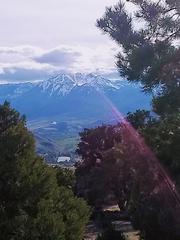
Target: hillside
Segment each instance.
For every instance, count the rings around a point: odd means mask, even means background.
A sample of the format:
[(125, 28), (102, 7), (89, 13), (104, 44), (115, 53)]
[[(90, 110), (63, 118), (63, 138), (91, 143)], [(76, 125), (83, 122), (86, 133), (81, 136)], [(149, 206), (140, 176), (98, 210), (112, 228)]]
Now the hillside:
[(83, 130), (83, 128), (96, 126), (108, 122), (112, 123), (115, 121), (112, 110), (106, 100), (110, 101), (116, 106), (119, 111), (125, 115), (128, 111), (133, 111), (138, 108), (149, 109), (151, 97), (144, 94), (139, 84), (131, 84), (124, 80), (120, 79), (109, 79), (102, 76), (91, 73), (92, 74), (84, 74), (78, 73), (73, 75), (69, 74), (60, 74), (44, 81), (32, 83), (28, 82), (12, 84), (0, 84), (0, 102), (7, 100), (11, 102), (12, 106), (22, 113), (26, 115), (28, 121), (28, 125), (35, 135), (37, 142), (37, 151), (45, 156), (48, 161), (55, 162), (59, 155), (67, 155), (74, 156), (74, 153), (78, 139), (78, 133)]

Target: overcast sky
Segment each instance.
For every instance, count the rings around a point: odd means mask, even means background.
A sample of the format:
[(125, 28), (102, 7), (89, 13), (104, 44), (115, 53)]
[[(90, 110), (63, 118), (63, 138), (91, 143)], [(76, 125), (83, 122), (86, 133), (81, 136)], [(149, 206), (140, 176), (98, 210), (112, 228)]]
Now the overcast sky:
[(112, 71), (114, 67), (114, 56), (117, 52), (117, 46), (108, 37), (103, 35), (95, 26), (96, 19), (103, 15), (106, 6), (110, 6), (118, 2), (118, 0), (28, 0), (1, 0), (0, 17), (0, 81), (14, 81), (37, 80), (46, 78), (50, 75), (61, 70), (78, 72), (76, 71), (82, 71), (86, 72), (93, 71)]

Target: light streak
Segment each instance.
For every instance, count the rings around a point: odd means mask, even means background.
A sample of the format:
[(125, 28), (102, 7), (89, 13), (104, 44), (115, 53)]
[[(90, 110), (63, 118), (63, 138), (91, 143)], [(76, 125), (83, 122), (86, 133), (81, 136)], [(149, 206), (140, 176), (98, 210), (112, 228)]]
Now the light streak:
[(171, 195), (175, 201), (175, 206), (178, 206), (180, 211), (180, 196), (176, 188), (174, 183), (160, 163), (156, 156), (150, 148), (146, 144), (144, 139), (133, 127), (126, 119), (112, 102), (101, 90), (97, 91), (99, 95), (103, 100), (110, 110), (113, 116), (117, 121), (118, 122), (122, 123), (123, 127), (124, 127), (126, 132), (129, 136), (133, 143), (137, 150), (138, 149), (139, 153), (144, 155), (145, 156), (146, 156), (148, 167), (157, 171), (162, 180), (158, 183), (159, 185), (159, 189), (161, 189), (165, 184), (167, 188), (170, 191)]

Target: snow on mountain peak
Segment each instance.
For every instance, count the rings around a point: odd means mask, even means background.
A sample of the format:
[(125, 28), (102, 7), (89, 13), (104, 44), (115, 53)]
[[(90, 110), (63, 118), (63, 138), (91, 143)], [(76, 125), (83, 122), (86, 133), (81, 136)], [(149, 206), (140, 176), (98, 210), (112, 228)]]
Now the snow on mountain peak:
[(88, 74), (77, 73), (73, 74), (59, 74), (37, 84), (39, 86), (38, 87), (42, 88), (42, 91), (48, 91), (51, 95), (55, 93), (58, 95), (66, 95), (72, 91), (72, 89), (76, 87), (87, 86), (95, 88), (97, 90), (101, 89), (102, 90), (105, 88), (110, 88), (119, 89), (119, 85), (117, 81), (116, 82), (103, 77), (103, 76), (92, 73)]
[(69, 93), (74, 87), (76, 84), (72, 76), (70, 75), (63, 74), (59, 74), (58, 76), (52, 77), (47, 80), (43, 81), (38, 84), (38, 87), (42, 88), (43, 91), (49, 91), (51, 96), (54, 92), (55, 93), (58, 95), (65, 95)]

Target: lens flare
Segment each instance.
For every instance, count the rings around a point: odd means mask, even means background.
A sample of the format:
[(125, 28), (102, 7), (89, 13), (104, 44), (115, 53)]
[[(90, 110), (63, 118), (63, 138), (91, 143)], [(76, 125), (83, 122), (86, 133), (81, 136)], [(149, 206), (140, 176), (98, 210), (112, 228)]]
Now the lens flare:
[(131, 141), (135, 147), (139, 152), (141, 155), (146, 156), (144, 160), (145, 161), (147, 161), (147, 165), (149, 169), (154, 174), (158, 175), (159, 181), (158, 179), (157, 186), (155, 186), (154, 191), (157, 191), (161, 189), (162, 189), (165, 185), (168, 190), (173, 200), (174, 204), (173, 208), (177, 210), (177, 206), (180, 211), (180, 196), (177, 190), (176, 189), (175, 184), (166, 172), (159, 162), (159, 161), (151, 149), (146, 144), (144, 139), (133, 127), (120, 112), (112, 102), (102, 91), (98, 91), (99, 96), (103, 99), (104, 102), (107, 106), (112, 114), (113, 118), (115, 119), (122, 124), (126, 132), (126, 135)]

